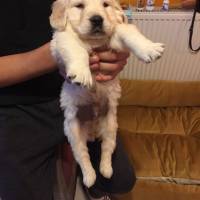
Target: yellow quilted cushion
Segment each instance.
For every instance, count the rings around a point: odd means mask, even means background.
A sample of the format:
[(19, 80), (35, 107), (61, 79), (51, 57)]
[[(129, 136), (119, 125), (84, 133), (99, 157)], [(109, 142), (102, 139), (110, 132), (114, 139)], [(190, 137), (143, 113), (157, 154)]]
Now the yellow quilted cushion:
[(122, 97), (120, 101), (120, 105), (124, 105), (155, 106), (159, 107), (168, 106), (200, 106), (200, 81), (180, 82), (174, 81), (152, 80), (121, 80), (122, 92)]
[(199, 168), (200, 164), (200, 106), (200, 84), (197, 82), (176, 82), (154, 81), (132, 81), (124, 80), (122, 83), (122, 96), (118, 110), (118, 117), (119, 131), (122, 137), (128, 152), (129, 156), (133, 163), (138, 177), (167, 177), (198, 181), (200, 182), (200, 172)]
[(132, 161), (136, 171), (137, 176), (144, 177), (169, 177), (200, 180), (200, 169), (199, 171), (200, 162), (200, 108), (194, 107), (176, 108), (178, 107), (166, 108), (161, 108), (125, 106), (120, 106), (118, 110), (119, 131), (122, 136), (124, 142), (129, 156)]

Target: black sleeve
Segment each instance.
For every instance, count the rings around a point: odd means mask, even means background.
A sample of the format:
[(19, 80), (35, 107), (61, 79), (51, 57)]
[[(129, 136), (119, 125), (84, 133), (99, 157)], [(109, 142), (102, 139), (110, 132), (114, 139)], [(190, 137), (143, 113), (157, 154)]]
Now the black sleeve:
[[(8, 55), (13, 54), (25, 52), (32, 50), (39, 47), (45, 43), (51, 40), (52, 33), (51, 28), (49, 22), (49, 18), (51, 11), (51, 7), (53, 0), (5, 0), (1, 2), (0, 9), (0, 56)], [(57, 71), (55, 71), (27, 81), (11, 86), (3, 88), (0, 88), (0, 105), (28, 104), (30, 104), (47, 101), (54, 99), (59, 97), (60, 90), (63, 80)]]
[(16, 50), (16, 48), (14, 52), (14, 49), (17, 43), (16, 38), (16, 33), (18, 29), (19, 31), (21, 26), (22, 20), (21, 22), (22, 17), (20, 13), (20, 11), (18, 1), (14, 0), (13, 2), (7, 1), (3, 1), (1, 2), (0, 11), (0, 56), (14, 53)]
[(6, 0), (1, 2), (0, 11), (0, 56), (14, 54), (28, 51), (36, 48), (42, 45), (47, 42), (51, 39), (52, 33), (51, 28), (49, 22), (49, 16), (51, 12), (51, 5), (54, 0), (14, 0), (10, 1)]

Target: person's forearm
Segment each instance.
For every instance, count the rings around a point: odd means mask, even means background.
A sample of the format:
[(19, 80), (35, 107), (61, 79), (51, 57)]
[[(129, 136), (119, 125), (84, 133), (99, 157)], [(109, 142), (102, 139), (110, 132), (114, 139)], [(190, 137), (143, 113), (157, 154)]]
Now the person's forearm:
[(52, 56), (50, 51), (49, 44), (45, 44), (45, 45), (39, 48), (29, 52), (6, 56), (0, 57), (0, 87), (4, 87), (19, 83), (33, 78), (37, 77), (55, 70), (56, 68), (56, 63)]

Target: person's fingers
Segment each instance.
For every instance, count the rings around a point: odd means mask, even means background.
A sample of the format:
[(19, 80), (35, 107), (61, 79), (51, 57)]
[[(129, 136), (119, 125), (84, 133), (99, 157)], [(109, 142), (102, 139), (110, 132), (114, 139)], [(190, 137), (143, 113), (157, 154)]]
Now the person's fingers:
[(125, 60), (121, 60), (115, 63), (100, 63), (99, 66), (99, 71), (104, 74), (110, 74), (115, 73), (113, 74), (120, 72), (126, 64), (128, 62)]
[(98, 52), (97, 54), (100, 60), (100, 62), (110, 62), (108, 63), (116, 62), (116, 61), (118, 58), (116, 54), (116, 53), (109, 51), (104, 51), (102, 52)]
[(117, 52), (109, 51), (105, 51), (103, 52), (98, 52), (97, 54), (100, 60), (100, 62), (111, 62), (109, 63), (115, 62), (121, 60), (125, 60), (129, 57), (129, 53), (127, 52)]
[(108, 49), (106, 46), (105, 47), (97, 48), (96, 48), (94, 52), (91, 53), (90, 58), (90, 68), (92, 73), (95, 74), (95, 79), (100, 82), (108, 81), (114, 79), (121, 70), (123, 69), (127, 62), (127, 58), (129, 57), (129, 53), (127, 52), (117, 52), (109, 50)]
[(96, 55), (92, 55), (89, 57), (89, 61), (90, 65), (92, 65), (99, 62), (100, 60), (98, 56)]
[(115, 78), (123, 68), (124, 64), (125, 65), (124, 61), (122, 61), (116, 64), (112, 64), (106, 63), (104, 67), (107, 69), (105, 70), (101, 70), (102, 66), (100, 66), (100, 71), (98, 70), (95, 76), (96, 81), (100, 82), (104, 82), (109, 81)]
[(129, 58), (130, 54), (129, 52), (117, 52), (118, 61), (119, 60), (127, 60)]
[(104, 82), (112, 80), (114, 77), (113, 75), (105, 75), (100, 73), (98, 74), (97, 74), (95, 78), (96, 80), (96, 81), (100, 82)]
[(93, 72), (99, 71), (100, 67), (99, 63), (95, 63), (95, 64), (90, 65), (90, 69), (92, 73)]

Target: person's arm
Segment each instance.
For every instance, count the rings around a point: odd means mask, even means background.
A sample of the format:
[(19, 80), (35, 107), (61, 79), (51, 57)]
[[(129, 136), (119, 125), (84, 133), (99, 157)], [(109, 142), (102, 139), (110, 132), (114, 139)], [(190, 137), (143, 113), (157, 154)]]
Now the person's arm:
[(56, 69), (56, 63), (52, 56), (50, 52), (49, 43), (47, 43), (39, 48), (31, 51), (29, 52), (11, 55), (0, 57), (0, 88), (12, 85), (31, 79), (52, 71)]
[[(29, 52), (12, 55), (0, 57), (0, 88), (12, 85), (34, 78), (42, 75), (48, 73), (57, 69), (56, 62), (51, 54), (50, 50), (49, 43), (48, 43), (39, 48)], [(126, 63), (129, 54), (125, 53), (113, 53), (106, 49), (98, 51), (98, 56), (90, 56), (91, 71), (96, 73), (96, 77), (97, 81), (107, 81), (111, 80), (122, 70)]]

